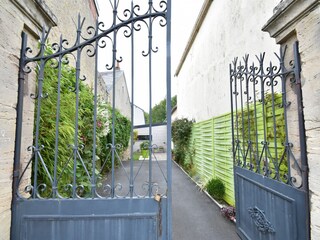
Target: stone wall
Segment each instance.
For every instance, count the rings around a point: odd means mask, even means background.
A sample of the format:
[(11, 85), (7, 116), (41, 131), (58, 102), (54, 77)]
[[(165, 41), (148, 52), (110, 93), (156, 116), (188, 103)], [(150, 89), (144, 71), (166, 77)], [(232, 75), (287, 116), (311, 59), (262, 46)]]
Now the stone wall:
[[(21, 32), (24, 31), (28, 34), (28, 45), (32, 47), (36, 53), (38, 36), (41, 26), (54, 27), (51, 33), (50, 42), (56, 41), (60, 37), (60, 32), (64, 32), (64, 37), (70, 39), (71, 45), (76, 33), (75, 26), (72, 19), (76, 20), (79, 12), (85, 17), (87, 24), (95, 25), (95, 21), (92, 15), (89, 5), (90, 1), (86, 0), (82, 0), (64, 1), (63, 4), (53, 0), (35, 0), (31, 1), (19, 0), (0, 0), (0, 30), (1, 34), (0, 43), (0, 61), (1, 65), (0, 74), (0, 163), (0, 240), (6, 240), (10, 238), (12, 188), (13, 164), (13, 160), (15, 141), (16, 112), (18, 81), (18, 67), (20, 55), (21, 41)], [(34, 101), (30, 98), (30, 94), (35, 92), (35, 73), (28, 75), (25, 81), (24, 105), (21, 158), (21, 170), (30, 158), (30, 152), (27, 151), (27, 147), (32, 145), (33, 122), (34, 108)], [(89, 68), (91, 63), (87, 62), (83, 66), (88, 73), (89, 79), (92, 79), (92, 72)], [(25, 181), (29, 181), (27, 176)]]

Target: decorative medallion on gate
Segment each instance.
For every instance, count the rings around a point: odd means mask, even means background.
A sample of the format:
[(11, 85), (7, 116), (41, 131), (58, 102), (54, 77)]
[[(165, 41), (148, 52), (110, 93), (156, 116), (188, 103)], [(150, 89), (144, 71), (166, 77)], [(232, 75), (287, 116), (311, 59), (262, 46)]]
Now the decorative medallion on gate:
[(263, 211), (259, 209), (259, 208), (255, 206), (255, 207), (252, 208), (252, 207), (248, 209), (248, 211), (255, 224), (260, 232), (267, 233), (274, 233), (275, 231), (274, 227), (272, 225), (267, 219)]

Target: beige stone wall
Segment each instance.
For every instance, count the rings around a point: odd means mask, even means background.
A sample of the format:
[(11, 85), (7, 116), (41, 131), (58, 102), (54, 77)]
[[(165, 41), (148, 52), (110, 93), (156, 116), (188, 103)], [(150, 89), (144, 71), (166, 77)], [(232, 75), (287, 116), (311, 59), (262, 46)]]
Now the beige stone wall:
[[(76, 40), (76, 35), (78, 20), (78, 14), (80, 14), (81, 19), (85, 18), (82, 34), (82, 36), (89, 38), (89, 36), (86, 32), (87, 27), (96, 25), (95, 19), (93, 18), (89, 3), (92, 1), (86, 0), (73, 0), (63, 1), (63, 5), (57, 1), (51, 0), (46, 2), (48, 6), (58, 18), (57, 26), (53, 28), (50, 36), (49, 37), (49, 43), (59, 42), (60, 34), (69, 41), (69, 46), (72, 47)], [(86, 81), (92, 88), (94, 79), (94, 57), (89, 57), (86, 55), (86, 51), (89, 47), (85, 47), (82, 52), (81, 59), (81, 76), (85, 75), (87, 79)]]
[(320, 99), (320, 47), (320, 3), (318, 0), (306, 1), (299, 0), (295, 1), (291, 0), (282, 1), (277, 7), (274, 15), (265, 26), (265, 30), (269, 32), (272, 37), (276, 38), (277, 42), (283, 45), (292, 43), (292, 38), (296, 38), (299, 42), (299, 49), (301, 60), (301, 66), (302, 70), (301, 75), (305, 125), (306, 133), (307, 156), (309, 168), (309, 187), (310, 209), (310, 219), (311, 239), (315, 240), (320, 238), (320, 174), (319, 176), (320, 168), (320, 109), (319, 105)]
[[(57, 21), (58, 26), (53, 29), (50, 41), (57, 40), (61, 30), (70, 41), (72, 45), (76, 30), (72, 18), (76, 20), (78, 12), (87, 18), (86, 22), (94, 26), (95, 22), (91, 14), (88, 0), (83, 0), (63, 1), (63, 4), (53, 0), (40, 1), (40, 0), (27, 1), (23, 0), (0, 0), (0, 31), (1, 35), (0, 40), (0, 64), (1, 62), (0, 74), (0, 164), (0, 240), (6, 240), (10, 238), (12, 187), (12, 180), (13, 160), (15, 140), (16, 112), (18, 81), (18, 67), (20, 55), (21, 41), (21, 32), (24, 31), (28, 34), (28, 45), (34, 48), (34, 52), (36, 52), (37, 46), (37, 35), (40, 31), (40, 26), (44, 25), (47, 26), (53, 25)], [(21, 161), (21, 170), (30, 158), (30, 153), (26, 148), (32, 144), (34, 101), (29, 97), (31, 93), (34, 93), (35, 83), (35, 74), (33, 73), (28, 75), (25, 81), (23, 134), (22, 138)], [(92, 79), (93, 70), (89, 70), (92, 59), (89, 59), (83, 66), (88, 77), (88, 79)], [(47, 6), (55, 16), (50, 17), (45, 16), (46, 8)], [(29, 178), (27, 172), (24, 184), (28, 184)]]
[(310, 170), (309, 173), (310, 205), (311, 223), (311, 238), (315, 240), (320, 238), (320, 167), (320, 105), (319, 107), (320, 99), (320, 59), (319, 61), (320, 51), (319, 42), (320, 36), (320, 6), (318, 5), (317, 9), (313, 11), (300, 22), (296, 25), (297, 33), (297, 37), (300, 43), (300, 47), (302, 66), (302, 78), (303, 82), (302, 84), (304, 111), (307, 145), (307, 156)]

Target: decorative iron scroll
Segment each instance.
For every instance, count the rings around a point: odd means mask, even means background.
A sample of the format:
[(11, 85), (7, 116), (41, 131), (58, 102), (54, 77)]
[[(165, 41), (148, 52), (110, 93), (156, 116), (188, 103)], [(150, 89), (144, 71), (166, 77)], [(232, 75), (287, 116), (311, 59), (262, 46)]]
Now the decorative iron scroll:
[[(123, 61), (123, 57), (117, 55), (117, 39), (121, 33), (123, 37), (131, 40), (132, 54), (135, 43), (134, 32), (138, 32), (145, 28), (147, 35), (147, 48), (141, 51), (141, 57), (147, 57), (149, 64), (149, 82), (151, 90), (152, 55), (159, 51), (158, 47), (153, 46), (153, 28), (156, 23), (161, 27), (167, 27), (167, 1), (163, 0), (153, 1), (146, 1), (146, 10), (131, 1), (130, 8), (119, 11), (119, 0), (110, 1), (113, 19), (109, 27), (105, 23), (97, 21), (95, 26), (84, 27), (85, 19), (78, 15), (75, 43), (71, 45), (62, 35), (59, 42), (48, 45), (50, 30), (43, 29), (40, 38), (39, 50), (35, 55), (31, 48), (27, 46), (27, 36), (23, 33), (23, 44), (21, 52), (19, 79), (24, 79), (25, 75), (33, 72), (37, 75), (36, 92), (29, 95), (35, 102), (36, 107), (35, 114), (34, 137), (33, 145), (28, 150), (32, 152), (32, 156), (20, 173), (14, 172), (18, 180), (15, 186), (16, 196), (20, 198), (112, 198), (139, 197), (151, 197), (157, 194), (166, 195), (167, 188), (161, 191), (158, 183), (152, 181), (152, 163), (156, 162), (166, 183), (167, 179), (154, 153), (154, 146), (149, 139), (149, 159), (141, 161), (137, 172), (133, 173), (133, 163), (130, 164), (129, 172), (125, 169), (119, 153), (122, 147), (115, 139), (115, 126), (117, 118), (115, 111), (115, 94), (113, 94), (112, 116), (110, 126), (105, 126), (106, 117), (100, 112), (107, 109), (98, 105), (98, 72), (97, 67), (98, 49), (111, 47), (110, 62), (106, 65), (106, 69), (113, 72), (113, 88), (115, 84), (116, 63)], [(93, 66), (95, 66), (93, 81), (93, 89), (94, 93), (92, 119), (93, 124), (91, 134), (92, 142), (92, 160), (83, 159), (83, 152), (88, 150), (86, 146), (87, 136), (80, 136), (79, 131), (80, 114), (82, 110), (82, 98), (80, 91), (83, 82), (88, 81), (89, 77), (83, 74), (81, 68), (83, 56), (93, 59)], [(42, 115), (42, 107), (45, 101), (51, 101), (50, 96), (43, 89), (44, 81), (47, 81), (45, 69), (56, 69), (56, 77), (49, 80), (57, 83), (57, 92), (55, 109), (51, 115), (56, 130), (54, 147), (50, 148), (51, 153), (50, 157), (43, 155), (43, 150), (49, 147), (44, 139), (40, 138), (40, 124), (43, 118), (49, 117)], [(63, 121), (60, 117), (61, 108), (69, 106), (62, 106), (61, 91), (68, 91), (75, 95), (74, 129), (66, 129), (66, 131), (73, 131), (74, 135), (72, 142), (65, 144), (64, 149), (69, 152), (69, 157), (65, 159), (60, 159), (59, 138), (60, 130), (63, 126)], [(96, 133), (101, 127), (110, 132), (112, 140), (106, 144), (106, 158), (101, 160), (101, 166), (97, 166), (97, 144), (99, 137), (107, 135), (103, 131)], [(142, 185), (140, 191), (135, 185), (135, 181), (142, 167), (147, 161), (150, 166), (147, 181)], [(124, 171), (128, 186), (126, 190), (122, 183), (117, 183), (114, 174), (116, 164)], [(104, 170), (107, 161), (110, 161), (111, 169), (110, 181), (102, 181), (100, 175)], [(68, 86), (63, 86), (60, 80), (69, 74), (73, 76), (74, 82)], [(66, 175), (72, 176), (70, 182), (64, 186), (59, 184)], [(133, 144), (133, 125), (131, 121), (131, 147)], [(19, 146), (15, 161), (20, 161), (20, 152)], [(39, 172), (41, 168), (41, 179), (46, 179), (46, 183), (39, 181)], [(66, 170), (71, 163), (73, 167), (72, 173)], [(82, 177), (77, 172), (77, 167), (82, 169)], [(134, 103), (132, 99), (131, 106), (131, 112), (133, 112)], [(135, 67), (133, 63), (134, 57), (132, 56), (131, 69)], [(63, 171), (57, 171), (58, 164)], [(74, 64), (73, 68), (68, 67), (70, 63)], [(151, 92), (149, 100), (151, 105), (152, 97)], [(134, 81), (132, 76), (132, 86)], [(133, 157), (131, 152), (131, 162)]]
[(275, 229), (267, 219), (263, 211), (259, 209), (259, 208), (255, 206), (255, 207), (252, 208), (251, 206), (248, 210), (248, 211), (255, 224), (260, 232), (267, 233), (275, 233)]
[[(289, 62), (289, 68), (284, 65), (287, 47), (282, 47), (279, 55), (275, 53), (275, 57), (279, 60), (276, 66), (272, 62), (266, 63), (265, 58), (265, 52), (256, 57), (257, 64), (250, 60), (249, 55), (245, 55), (242, 60), (235, 58), (230, 67), (230, 88), (232, 119), (233, 157), (235, 166), (247, 169), (254, 172), (284, 183), (291, 185), (296, 188), (300, 188), (304, 187), (303, 176), (303, 165), (300, 158), (294, 153), (292, 140), (289, 135), (290, 128), (288, 122), (288, 113), (292, 114), (291, 102), (287, 100), (287, 93), (290, 87), (296, 84), (299, 73), (300, 63), (298, 57), (293, 61)], [(298, 49), (294, 47), (294, 51), (298, 53)], [(294, 114), (298, 115), (298, 109)]]

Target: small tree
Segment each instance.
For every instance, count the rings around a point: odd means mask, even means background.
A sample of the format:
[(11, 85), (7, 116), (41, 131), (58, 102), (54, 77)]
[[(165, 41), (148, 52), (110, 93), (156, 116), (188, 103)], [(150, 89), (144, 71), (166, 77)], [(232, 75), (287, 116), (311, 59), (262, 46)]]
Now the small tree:
[[(152, 108), (152, 122), (155, 123), (161, 123), (165, 121), (166, 119), (166, 99), (164, 99), (161, 101)], [(172, 107), (176, 106), (177, 102), (177, 96), (173, 96), (175, 97), (172, 97), (171, 102)], [(149, 114), (145, 114), (146, 119), (146, 123), (150, 122), (149, 121)]]

